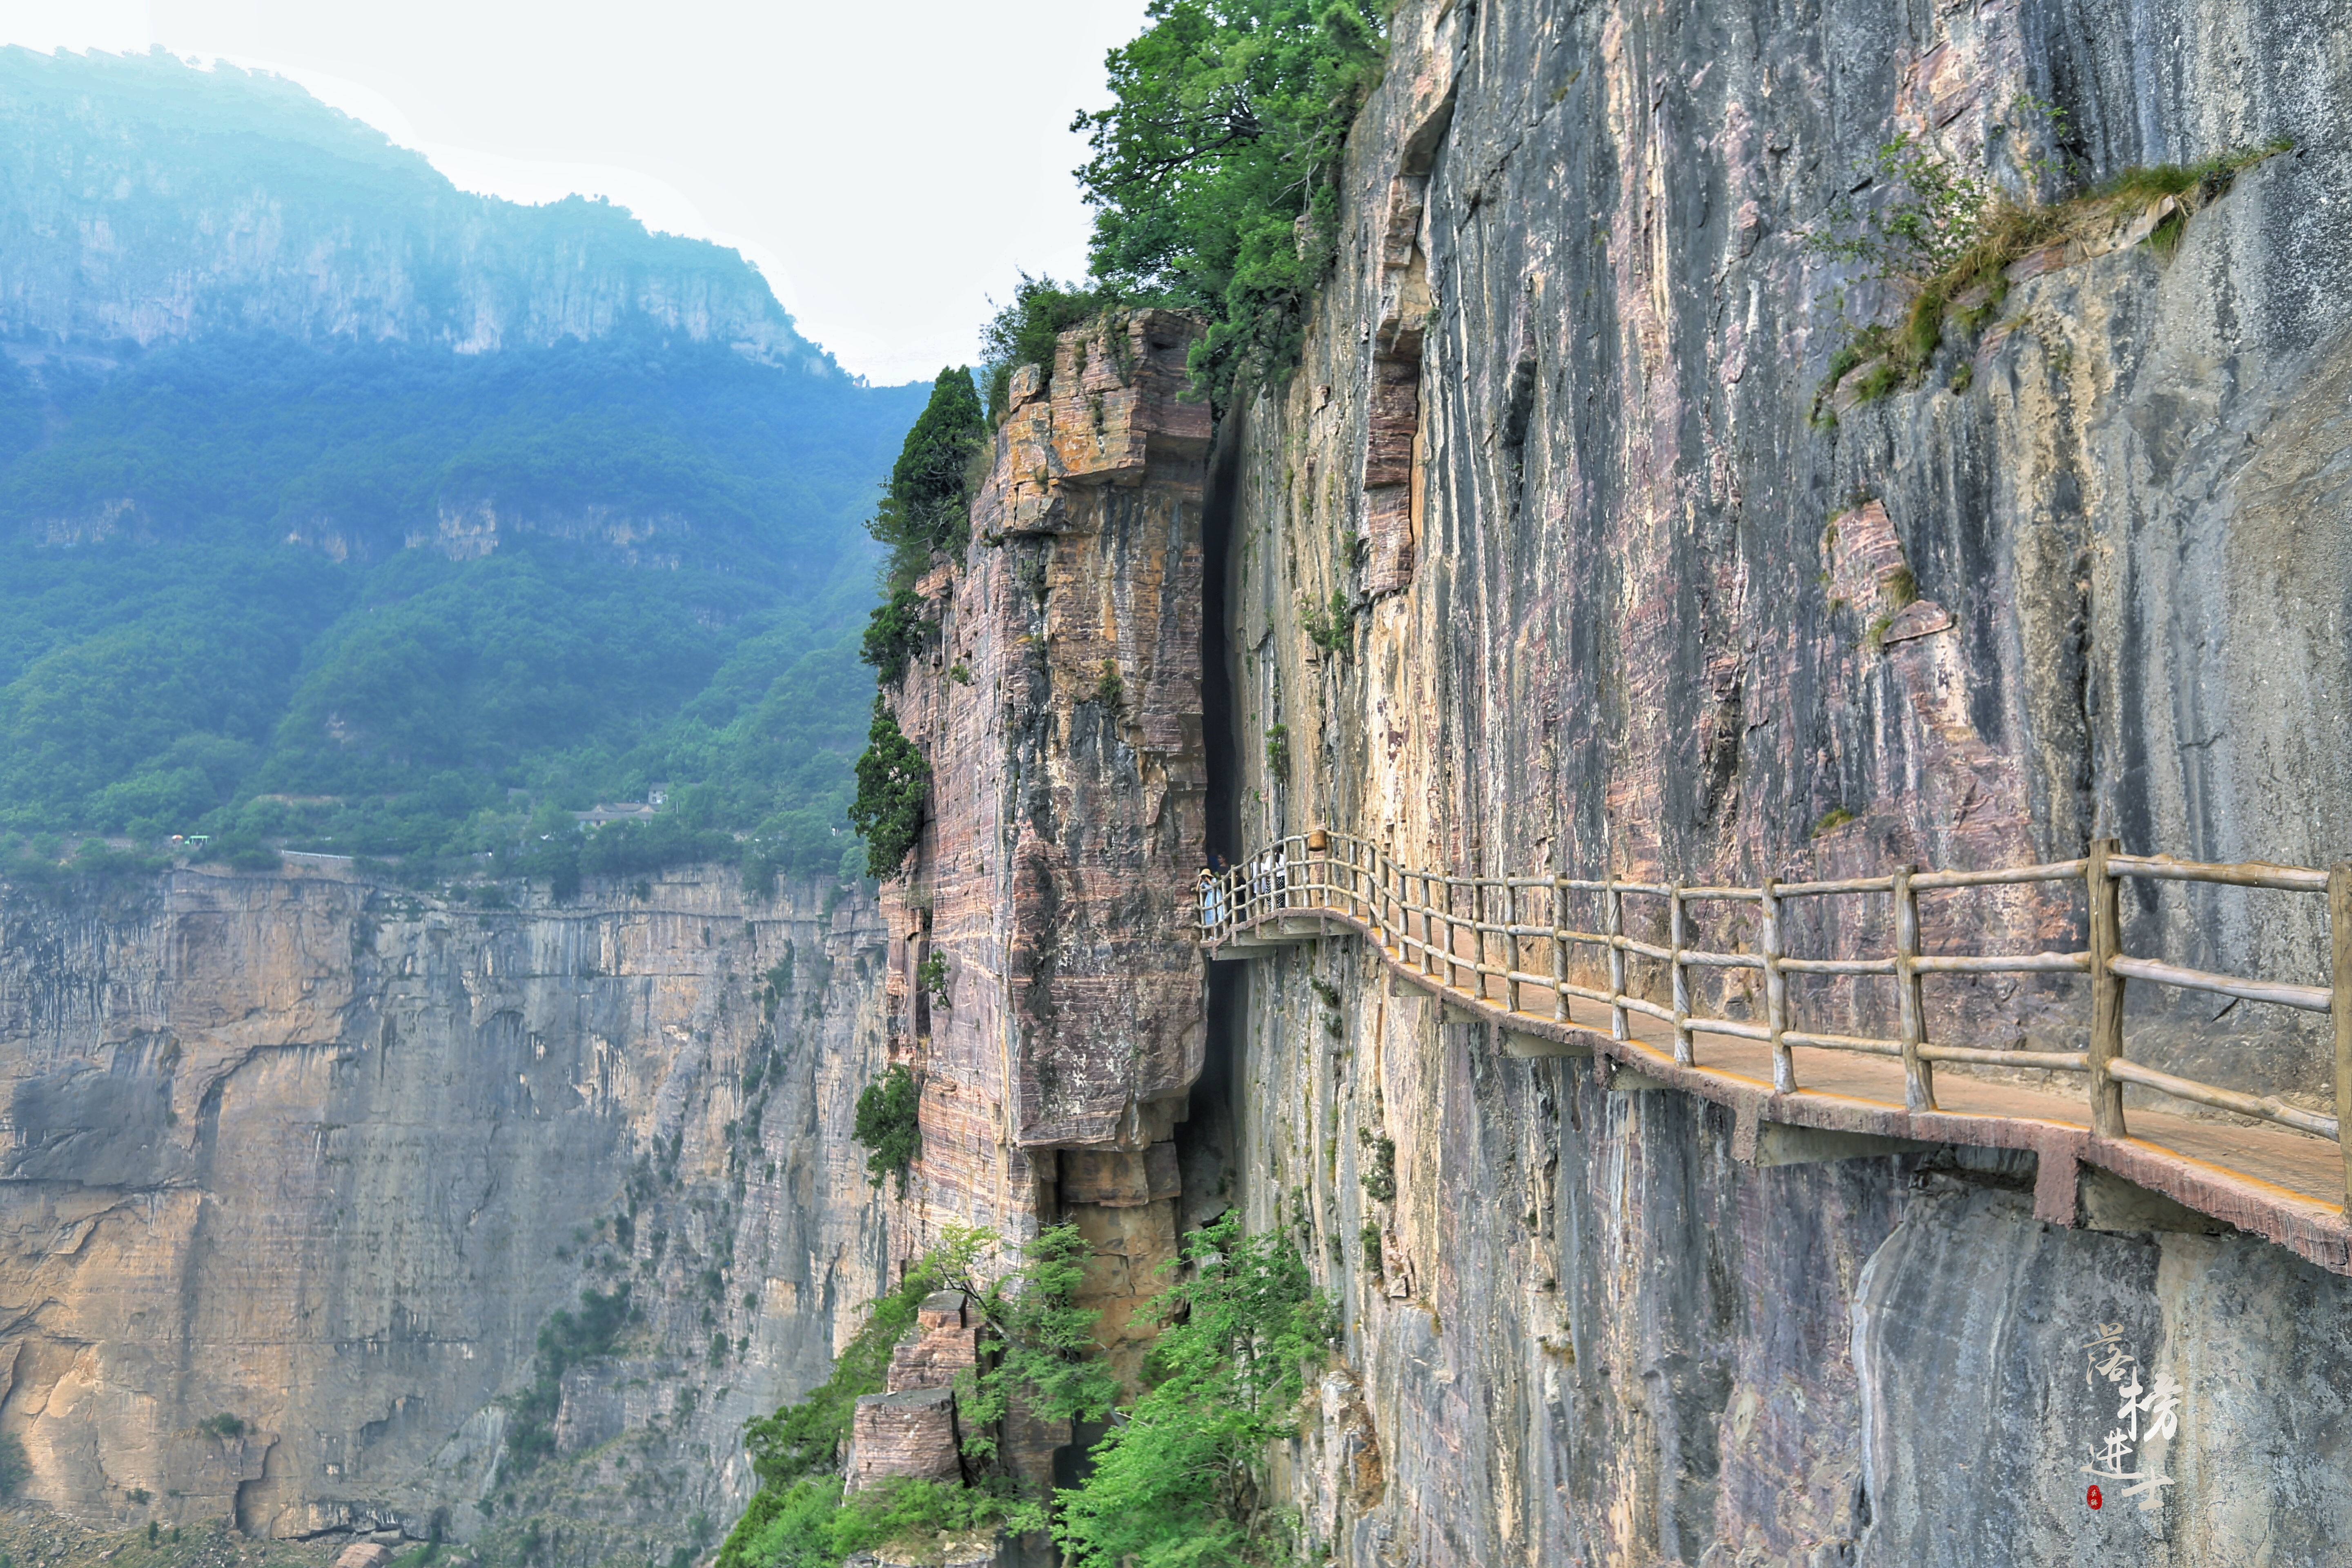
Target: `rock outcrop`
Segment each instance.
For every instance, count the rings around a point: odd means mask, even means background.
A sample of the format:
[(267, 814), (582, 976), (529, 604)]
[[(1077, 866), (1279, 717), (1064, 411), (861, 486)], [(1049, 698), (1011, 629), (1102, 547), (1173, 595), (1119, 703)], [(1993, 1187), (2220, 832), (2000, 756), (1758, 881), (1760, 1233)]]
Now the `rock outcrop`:
[(1193, 879), (1203, 860), (1205, 767), (1201, 700), (1202, 509), (1210, 411), (1185, 396), (1185, 355), (1198, 328), (1181, 315), (1145, 310), (1065, 335), (1050, 379), (1036, 366), (1017, 372), (991, 473), (974, 507), (969, 554), (924, 580), (935, 640), (894, 695), (894, 710), (933, 768), (929, 817), (905, 879), (887, 897), (900, 1055), (920, 1077), (922, 1144), (900, 1246), (920, 1247), (942, 1222), (987, 1225), (1016, 1243), (1065, 1218), (1077, 1222), (1095, 1251), (1083, 1300), (1103, 1310), (1103, 1335), (1130, 1363), (1128, 1314), (1160, 1288), (1155, 1270), (1174, 1254), (1179, 1180), (1172, 1136), (1202, 1060), (1202, 962), (1194, 942)]
[[(26, 1495), (91, 1524), (231, 1519), (250, 1534), (389, 1529), (470, 1539), (551, 1526), (579, 1557), (665, 1555), (694, 1532), (719, 1531), (751, 1489), (739, 1426), (819, 1380), (887, 1268), (881, 1210), (849, 1132), (855, 1097), (882, 1056), (881, 929), (870, 900), (804, 884), (749, 903), (728, 871), (667, 877), (573, 905), (479, 910), (294, 864), (278, 876), (179, 870), (151, 888), (58, 902), (20, 891), (0, 902), (0, 1065), (9, 1108), (0, 1165), (0, 1429), (22, 1439), (33, 1468)], [(582, 1292), (625, 1296), (625, 1314), (597, 1329)]]

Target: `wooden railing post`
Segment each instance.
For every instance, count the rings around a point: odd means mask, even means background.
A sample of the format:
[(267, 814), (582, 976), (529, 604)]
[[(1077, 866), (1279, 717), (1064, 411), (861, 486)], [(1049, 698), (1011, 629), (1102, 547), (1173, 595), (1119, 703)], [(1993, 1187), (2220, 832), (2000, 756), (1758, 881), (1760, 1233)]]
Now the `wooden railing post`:
[(1610, 938), (1608, 971), (1610, 984), (1612, 1014), (1612, 1037), (1622, 1042), (1630, 1037), (1627, 1011), (1623, 1005), (1626, 964), (1624, 952), (1617, 941), (1622, 934), (1622, 896), (1611, 872), (1604, 882), (1603, 933)]
[(1921, 950), (1917, 896), (1909, 882), (1916, 868), (1906, 864), (1895, 868), (1893, 877), (1896, 943), (1895, 966), (1901, 1052), (1906, 1079), (1906, 1107), (1913, 1112), (1936, 1110), (1930, 1065), (1919, 1053), (1924, 1041), (1924, 1010), (1920, 977), (1915, 964)]
[(1371, 850), (1371, 884), (1381, 897), (1381, 929), (1384, 943), (1389, 930), (1397, 932), (1397, 962), (1404, 962), (1404, 910), (1401, 907), (1404, 900), (1404, 879), (1397, 879), (1397, 892), (1388, 892), (1388, 875), (1397, 869), (1396, 860), (1390, 860), (1384, 847)]
[(1446, 910), (1447, 943), (1444, 949), (1440, 949), (1437, 932), (1438, 912), (1437, 878), (1425, 873), (1423, 879), (1423, 893), (1425, 959), (1433, 977), (1444, 984), (1450, 981), (1450, 972), (1440, 967), (1447, 961), (1442, 954), (1450, 953), (1451, 929), (1450, 921), (1450, 889)]
[(1515, 930), (1518, 925), (1519, 890), (1517, 885), (1507, 875), (1503, 883), (1505, 896), (1504, 937), (1506, 984), (1506, 1010), (1514, 1016), (1520, 1011), (1520, 985), (1517, 980), (1511, 977), (1520, 971), (1518, 957), (1519, 940)]
[(1441, 984), (1449, 990), (1455, 985), (1455, 948), (1458, 941), (1455, 916), (1455, 890), (1451, 878), (1441, 874), (1437, 881), (1445, 889), (1442, 902), (1443, 947), (1442, 952)]
[(1446, 891), (1444, 923), (1446, 927), (1444, 967), (1444, 987), (1451, 991), (1461, 982), (1461, 975), (1453, 973), (1455, 968), (1454, 948), (1461, 944), (1461, 928), (1454, 918), (1454, 877), (1439, 876), (1436, 882)]
[(1563, 933), (1568, 929), (1564, 910), (1563, 879), (1556, 870), (1550, 884), (1551, 966), (1555, 1001), (1554, 1020), (1563, 1024), (1569, 1022), (1570, 1016), (1569, 996), (1566, 991), (1567, 974), (1566, 942)]
[(2335, 1051), (2335, 1102), (2346, 1180), (2345, 1215), (2352, 1218), (2352, 865), (2339, 863), (2331, 868), (2328, 874), (2328, 902), (2332, 944), (2331, 1005)]
[(1474, 942), (1471, 990), (1481, 1003), (1486, 1000), (1485, 969), (1490, 959), (1488, 937), (1490, 933), (1489, 907), (1485, 896), (1487, 884), (1485, 879), (1474, 877), (1471, 880), (1470, 892), (1472, 903), (1471, 922)]
[(1787, 1094), (1796, 1089), (1792, 1057), (1784, 1037), (1789, 1023), (1786, 980), (1780, 963), (1785, 954), (1778, 879), (1766, 878), (1760, 887), (1760, 946), (1764, 974), (1767, 1025), (1769, 1031), (1774, 1091)]
[(2107, 867), (2108, 857), (2119, 852), (2119, 841), (2111, 837), (2092, 840), (2084, 873), (2088, 903), (2093, 1005), (2087, 1052), (2091, 1124), (2095, 1136), (2119, 1139), (2127, 1136), (2121, 1100), (2121, 1086), (2109, 1070), (2111, 1063), (2123, 1057), (2124, 977), (2113, 972), (2113, 961), (2121, 953), (2119, 884)]
[[(1385, 851), (1377, 846), (1367, 844), (1368, 859), (1367, 875), (1370, 905), (1373, 912), (1379, 942), (1384, 951), (1388, 949), (1394, 908), (1389, 886), (1389, 867)], [(1402, 952), (1401, 943), (1396, 951), (1401, 959)]]
[(1685, 913), (1682, 882), (1678, 879), (1670, 884), (1668, 894), (1670, 972), (1674, 1058), (1678, 1066), (1695, 1066), (1695, 1055), (1688, 1022), (1690, 1009), (1686, 966), (1682, 956), (1685, 944)]

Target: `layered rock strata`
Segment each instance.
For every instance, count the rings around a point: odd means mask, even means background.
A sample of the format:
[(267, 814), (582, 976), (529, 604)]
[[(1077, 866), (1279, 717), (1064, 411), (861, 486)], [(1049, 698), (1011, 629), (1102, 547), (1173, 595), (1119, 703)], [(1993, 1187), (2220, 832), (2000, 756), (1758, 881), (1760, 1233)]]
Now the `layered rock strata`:
[[(2338, 17), (2284, 5), (2052, 4), (1813, 10), (1434, 1), (1399, 9), (1389, 70), (1349, 141), (1340, 252), (1297, 374), (1233, 414), (1214, 484), (1233, 707), (1211, 837), (1229, 856), (1323, 821), (1369, 834), (1410, 865), (1727, 882), (2071, 858), (2094, 833), (2191, 858), (2326, 864), (2352, 854), (2352, 781), (2313, 742), (2345, 731), (2347, 367), (2352, 367), (2352, 74)], [(1219, 991), (1209, 1066), (1250, 1220), (1305, 1236), (1319, 1277), (1347, 1302), (1347, 1344), (1284, 1474), (1314, 1542), (1351, 1563), (2331, 1563), (2347, 1552), (2345, 1478), (2328, 1456), (2352, 1335), (2347, 1280), (2091, 1180), (2074, 1229), (2035, 1219), (2032, 1158), (1940, 1152), (1758, 1168), (1737, 1158), (1728, 1117), (1668, 1091), (1608, 1089), (1579, 1064), (1507, 1060), (1486, 1031), (1391, 990), (1351, 938), (1263, 953)], [(1895, 131), (2019, 189), (2037, 159), (2074, 160), (2087, 180), (2290, 140), (2153, 244), (2159, 202), (2021, 265), (1979, 329), (1954, 322), (1918, 382), (1872, 400), (1822, 384), (1852, 324), (1898, 319), (1889, 290), (1805, 241), (1833, 199), (1889, 200), (1862, 177)], [(2158, 1066), (2327, 1108), (2326, 1037), (2291, 1016), (2134, 985), (2131, 1052)], [(2324, 915), (2284, 894), (2160, 894), (2126, 909), (2126, 950), (2212, 969), (2324, 979)], [(1928, 992), (1931, 1033), (1955, 1042), (2076, 1047), (2053, 981), (1938, 978)], [(2018, 891), (1928, 905), (1929, 952), (2080, 946), (2080, 896)], [(1885, 951), (1883, 910), (1804, 910), (1792, 952)], [(1796, 1005), (1825, 1031), (1874, 1026), (1892, 1001), (1863, 982), (1807, 981)]]
[(925, 751), (933, 773), (928, 820), (905, 877), (887, 892), (898, 1054), (920, 1077), (921, 1154), (914, 1166), (903, 1246), (919, 1248), (945, 1222), (988, 1226), (1015, 1244), (1054, 1222), (1076, 1221), (1093, 1248), (1083, 1300), (1101, 1310), (1104, 1340), (1131, 1366), (1129, 1316), (1174, 1251), (1179, 1180), (1172, 1135), (1202, 1059), (1202, 964), (1194, 942), (1192, 882), (1204, 858), (1201, 673), (1202, 505), (1210, 411), (1186, 395), (1185, 356), (1198, 329), (1181, 315), (1142, 310), (1065, 334), (1054, 365), (1017, 371), (990, 474), (972, 510), (970, 552), (924, 579), (933, 642), (891, 698), (900, 726)]
[[(26, 1445), (29, 1497), (93, 1525), (230, 1520), (252, 1535), (387, 1529), (488, 1541), (536, 1533), (579, 1561), (667, 1554), (693, 1531), (714, 1536), (751, 1489), (739, 1427), (824, 1376), (835, 1340), (885, 1280), (881, 1211), (849, 1132), (854, 1100), (882, 1058), (881, 929), (873, 902), (830, 887), (790, 886), (770, 902), (747, 902), (729, 871), (674, 875), (568, 906), (474, 909), (295, 862), (278, 876), (181, 869), (151, 887), (59, 901), (13, 892), (0, 902), (0, 1064), (8, 1108), (0, 1192), (0, 1429)], [(571, 1337), (552, 1326), (560, 1310), (590, 1324), (581, 1293), (625, 1294), (625, 1315)]]
[(963, 1474), (955, 1384), (958, 1374), (979, 1365), (979, 1327), (967, 1298), (960, 1291), (940, 1291), (926, 1299), (919, 1308), (917, 1326), (894, 1347), (883, 1392), (860, 1397), (855, 1405), (845, 1473), (849, 1489), (863, 1489), (887, 1479), (961, 1479)]

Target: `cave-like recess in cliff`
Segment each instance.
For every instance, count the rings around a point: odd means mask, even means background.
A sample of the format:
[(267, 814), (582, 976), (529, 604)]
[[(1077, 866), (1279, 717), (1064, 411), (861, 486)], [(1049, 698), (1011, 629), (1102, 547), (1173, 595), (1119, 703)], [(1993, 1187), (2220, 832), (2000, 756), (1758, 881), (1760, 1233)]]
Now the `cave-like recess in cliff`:
[[(1241, 828), (1237, 791), (1242, 772), (1229, 637), (1231, 544), (1243, 455), (1240, 412), (1234, 409), (1220, 425), (1212, 453), (1202, 505), (1202, 724), (1207, 779), (1205, 838), (1210, 853), (1230, 862), (1240, 850)], [(1238, 1148), (1232, 1095), (1233, 1068), (1246, 1021), (1247, 978), (1244, 965), (1213, 963), (1206, 966), (1205, 1039), (1202, 1071), (1191, 1092), (1187, 1119), (1175, 1129), (1190, 1222), (1207, 1217), (1223, 1206)]]

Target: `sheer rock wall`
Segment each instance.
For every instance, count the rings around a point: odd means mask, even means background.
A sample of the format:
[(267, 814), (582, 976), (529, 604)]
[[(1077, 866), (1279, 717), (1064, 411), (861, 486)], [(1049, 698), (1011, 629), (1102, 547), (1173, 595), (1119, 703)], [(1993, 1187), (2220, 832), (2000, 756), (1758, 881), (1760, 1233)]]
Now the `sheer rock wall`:
[[(467, 909), (292, 860), (281, 875), (178, 870), (152, 887), (62, 901), (18, 890), (0, 900), (0, 1068), (9, 1106), (0, 1178), (0, 1426), (23, 1440), (33, 1468), (25, 1494), (94, 1525), (230, 1519), (257, 1535), (387, 1529), (473, 1539), (543, 1525), (570, 1561), (667, 1554), (698, 1513), (720, 1530), (751, 1489), (739, 1426), (819, 1380), (887, 1267), (881, 1209), (848, 1132), (856, 1092), (879, 1068), (881, 930), (872, 900), (811, 885), (748, 903), (726, 869), (655, 879), (642, 901), (618, 888), (573, 906)], [(554, 1312), (623, 1286), (637, 1313), (611, 1348), (566, 1372), (536, 1468), (515, 1462), (538, 1337)]]
[(1103, 1310), (1105, 1339), (1124, 1348), (1128, 1316), (1174, 1247), (1178, 1179), (1172, 1135), (1202, 1059), (1202, 963), (1194, 942), (1193, 877), (1203, 862), (1204, 784), (1201, 694), (1202, 489), (1210, 428), (1207, 405), (1183, 397), (1185, 353), (1199, 329), (1183, 316), (1146, 310), (1065, 334), (1050, 378), (1033, 366), (1017, 372), (964, 559), (924, 579), (934, 637), (892, 697), (901, 728), (923, 748), (933, 770), (929, 818), (904, 879), (887, 893), (900, 1052), (920, 1076), (922, 1141), (902, 1244), (918, 1248), (945, 1222), (987, 1225), (1016, 1242), (1065, 1219), (1076, 1220), (1095, 1249), (1086, 1298)]
[[(1232, 416), (1212, 487), (1232, 710), (1217, 712), (1236, 771), (1214, 779), (1210, 841), (1229, 855), (1325, 820), (1384, 839), (1410, 865), (1724, 880), (2068, 858), (2095, 832), (2182, 856), (2326, 863), (2352, 854), (2344, 626), (2351, 610), (2352, 18), (2339, 4), (1629, 5), (1433, 0), (1400, 9), (1389, 71), (1349, 142), (1340, 255), (1297, 374)], [(1399, 996), (1351, 939), (1255, 957), (1217, 998), (1195, 1125), (1214, 1126), (1253, 1223), (1290, 1227), (1346, 1306), (1347, 1346), (1286, 1474), (1309, 1530), (1348, 1563), (2327, 1563), (2352, 1552), (2341, 1463), (2352, 1285), (2251, 1237), (2167, 1230), (2147, 1212), (2069, 1230), (2032, 1219), (2029, 1168), (1949, 1153), (1756, 1169), (1733, 1160), (1720, 1113), (1666, 1093), (1607, 1093), (1579, 1063), (1507, 1061), (1482, 1031)], [(1815, 397), (1847, 320), (1893, 319), (1898, 301), (1802, 237), (1897, 128), (2010, 180), (2029, 144), (2107, 174), (2294, 139), (2189, 218), (2171, 251), (2113, 234), (2032, 260), (1979, 333), (1951, 332), (1921, 383), (1874, 401)], [(2224, 1016), (2140, 985), (2131, 1004), (2135, 1057), (2326, 1105), (2324, 1037), (2251, 1006)], [(2324, 979), (2317, 901), (2252, 893), (2127, 904), (2127, 950), (2211, 968)], [(2144, 1450), (2173, 1480), (2152, 1512), (2083, 1470), (2119, 1419), (2116, 1388), (2083, 1351), (2111, 1324), (2146, 1393), (2160, 1373), (2181, 1387), (2177, 1430)], [(1930, 1028), (1953, 1040), (2064, 1039), (2084, 1016), (2062, 990), (1952, 980), (1930, 990)], [(1931, 951), (2079, 943), (2080, 899), (2015, 894), (1928, 910)], [(1886, 941), (1853, 903), (1791, 935), (1805, 954)], [(1885, 1004), (1823, 982), (1797, 1003), (1832, 1031)], [(1358, 615), (1343, 653), (1318, 647), (1301, 612), (1339, 595)], [(1291, 761), (1277, 772), (1259, 737), (1278, 724)], [(2057, 140), (2020, 93), (2067, 111)]]

